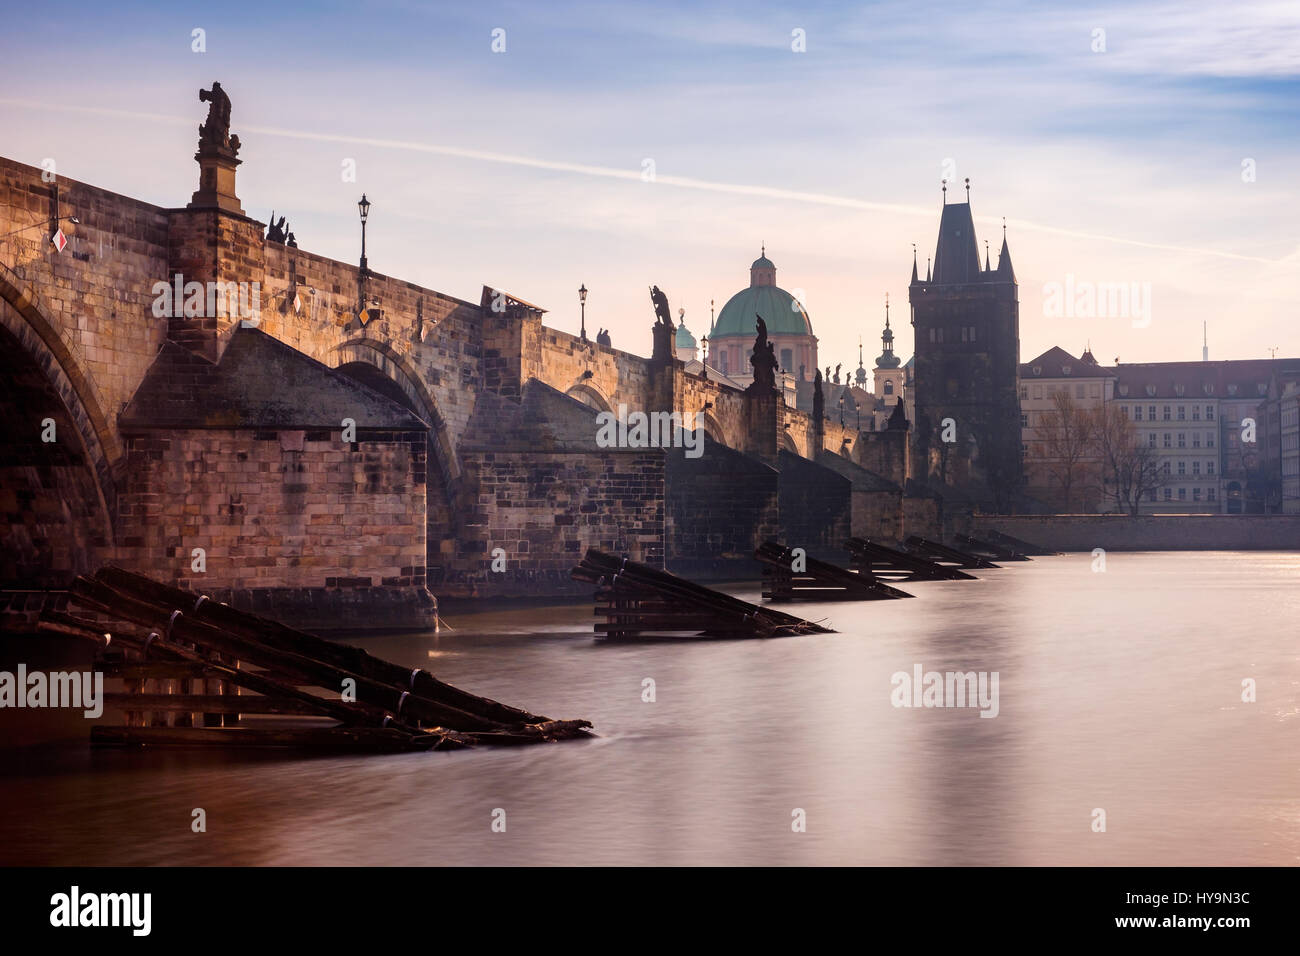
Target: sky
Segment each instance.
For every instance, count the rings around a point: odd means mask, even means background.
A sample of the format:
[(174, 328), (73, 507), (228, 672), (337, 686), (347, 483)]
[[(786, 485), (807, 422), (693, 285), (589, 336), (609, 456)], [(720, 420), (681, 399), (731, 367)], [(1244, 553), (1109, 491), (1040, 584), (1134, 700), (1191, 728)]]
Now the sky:
[[(648, 355), (654, 317), (646, 287), (657, 283), (697, 337), (707, 332), (710, 313), (743, 287), (764, 242), (780, 285), (803, 300), (819, 339), (820, 364), (857, 366), (860, 338), (868, 369), (878, 353), (887, 293), (900, 356), (912, 354), (906, 301), (914, 244), (922, 267), (934, 251), (945, 176), (953, 202), (969, 190), (981, 250), (988, 239), (995, 268), (1004, 224), (1019, 285), (1022, 361), (1058, 345), (1077, 356), (1088, 343), (1102, 363), (1200, 359), (1203, 322), (1212, 359), (1300, 355), (1300, 4), (1289, 2), (851, 4), (527, 3), (427, 4), (370, 0), (343, 4), (42, 4), (24, 8), (22, 29), (0, 37), (0, 155), (34, 165), (52, 157), (60, 174), (167, 207), (184, 206), (197, 184), (196, 133), (207, 112), (196, 91), (218, 79), (232, 100), (231, 130), (242, 141), (237, 191), (250, 217), (286, 216), (302, 249), (352, 262), (360, 255), (356, 202), (364, 190), (373, 205), (366, 240), (370, 268), (476, 302), (486, 284), (547, 309), (546, 325), (577, 332), (579, 285), (588, 287), (587, 329), (609, 328), (615, 346)], [(1123, 314), (1097, 314), (1086, 293), (1107, 285), (1132, 293)]]

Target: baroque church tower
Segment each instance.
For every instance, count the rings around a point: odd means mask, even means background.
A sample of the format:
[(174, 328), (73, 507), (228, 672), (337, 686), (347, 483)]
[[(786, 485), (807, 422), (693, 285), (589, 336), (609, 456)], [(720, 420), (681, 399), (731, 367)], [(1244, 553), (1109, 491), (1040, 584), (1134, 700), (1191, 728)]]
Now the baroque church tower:
[(967, 202), (943, 205), (933, 268), (922, 282), (914, 259), (909, 295), (915, 339), (913, 474), (959, 490), (974, 501), (1008, 512), (1022, 483), (1021, 416), (1019, 397), (1018, 291), (1005, 234), (996, 270), (990, 267), (987, 251), (981, 269), (966, 180)]

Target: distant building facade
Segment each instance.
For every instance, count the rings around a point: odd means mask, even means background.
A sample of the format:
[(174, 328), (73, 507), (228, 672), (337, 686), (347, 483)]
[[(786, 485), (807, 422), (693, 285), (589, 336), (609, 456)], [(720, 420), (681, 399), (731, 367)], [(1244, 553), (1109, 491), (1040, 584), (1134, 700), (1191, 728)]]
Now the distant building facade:
[[(1058, 416), (1055, 428), (1047, 427), (1059, 414), (1056, 395), (1066, 394), (1076, 412), (1096, 414), (1114, 396), (1115, 370), (1099, 366), (1089, 347), (1078, 359), (1059, 347), (1053, 347), (1020, 367), (1021, 434), (1026, 476), (1026, 493), (1036, 500), (1048, 505), (1064, 506), (1061, 472), (1061, 424)], [(1076, 483), (1071, 487), (1071, 510), (1086, 512), (1107, 510), (1100, 484), (1100, 449), (1090, 448), (1075, 470)]]

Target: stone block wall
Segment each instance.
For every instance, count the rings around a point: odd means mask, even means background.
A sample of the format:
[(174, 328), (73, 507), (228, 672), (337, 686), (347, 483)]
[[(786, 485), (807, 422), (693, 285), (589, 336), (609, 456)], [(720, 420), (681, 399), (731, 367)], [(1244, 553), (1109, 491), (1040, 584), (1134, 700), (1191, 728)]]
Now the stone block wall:
[(852, 481), (827, 468), (784, 450), (780, 455), (780, 541), (788, 547), (802, 547), (810, 554), (833, 552), (842, 553), (844, 543), (851, 535)]
[[(656, 566), (664, 566), (664, 452), (654, 449), (642, 451), (463, 451), (462, 517), (459, 535), (442, 540), (430, 566), (429, 587), (441, 597), (542, 597), (589, 594), (590, 586), (571, 581), (568, 573), (589, 547), (630, 555), (633, 559)], [(493, 570), (493, 550), (503, 550), (504, 571)]]
[[(127, 435), (129, 474), (120, 501), (121, 525), (118, 561), (126, 567), (195, 591), (384, 588), (411, 591), (424, 589), (426, 527), (423, 504), (425, 481), (425, 433), (357, 431), (357, 443), (344, 444), (339, 432), (214, 430), (184, 429)], [(192, 552), (197, 547), (205, 550), (206, 571), (194, 572)]]
[(932, 497), (920, 497), (904, 496), (903, 501), (903, 537), (917, 535), (935, 540), (941, 540), (944, 536), (942, 500)]
[(666, 560), (668, 569), (683, 576), (708, 578), (757, 576), (761, 567), (752, 558), (754, 549), (768, 538), (778, 538), (780, 531), (779, 498), (779, 474), (776, 469), (754, 458), (708, 440), (700, 457), (692, 459), (677, 449), (667, 455), (667, 483)]
[(1300, 547), (1300, 516), (1265, 515), (1141, 515), (1136, 517), (1117, 515), (1067, 515), (963, 516), (954, 529), (968, 534), (990, 528), (1052, 550), (1089, 552), (1096, 548), (1119, 551), (1174, 550), (1294, 550)]
[(872, 491), (853, 489), (851, 497), (851, 532), (853, 536), (882, 541), (902, 541), (904, 516), (901, 491)]

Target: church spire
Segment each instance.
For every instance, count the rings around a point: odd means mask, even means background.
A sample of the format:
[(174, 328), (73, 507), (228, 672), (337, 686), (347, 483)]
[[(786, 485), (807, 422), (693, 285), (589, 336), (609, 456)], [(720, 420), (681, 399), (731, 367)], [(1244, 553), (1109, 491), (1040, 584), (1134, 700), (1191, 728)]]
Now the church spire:
[(885, 324), (882, 334), (882, 354), (876, 359), (876, 368), (890, 369), (899, 367), (900, 363), (893, 350), (893, 341), (894, 335), (890, 327), (889, 308), (889, 302), (888, 293), (886, 293), (885, 302)]
[(911, 279), (911, 284), (917, 284), (919, 280), (918, 279), (917, 254), (916, 244), (912, 243), (913, 247), (914, 258)]
[(1014, 282), (1016, 281), (1009, 251), (1009, 248), (1006, 236), (1006, 225), (1004, 216), (1003, 229), (1003, 243), (1000, 252), (999, 259), (998, 274), (1005, 279)]

